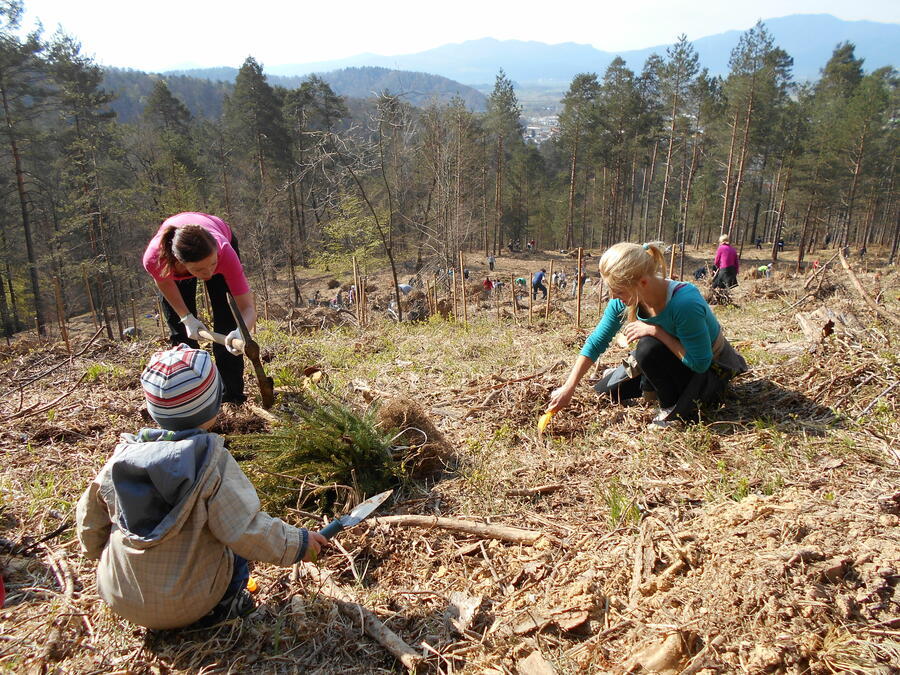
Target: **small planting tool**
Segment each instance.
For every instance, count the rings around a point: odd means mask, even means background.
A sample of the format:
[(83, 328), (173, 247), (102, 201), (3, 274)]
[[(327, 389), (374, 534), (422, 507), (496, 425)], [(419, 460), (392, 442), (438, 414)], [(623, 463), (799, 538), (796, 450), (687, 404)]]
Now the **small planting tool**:
[(539, 419), (537, 427), (539, 435), (542, 435), (554, 416), (555, 411), (547, 411)]
[(330, 539), (343, 530), (354, 526), (358, 524), (373, 512), (392, 495), (393, 490), (388, 490), (366, 500), (361, 503), (348, 514), (340, 517), (334, 520), (322, 529), (319, 533), (326, 538)]

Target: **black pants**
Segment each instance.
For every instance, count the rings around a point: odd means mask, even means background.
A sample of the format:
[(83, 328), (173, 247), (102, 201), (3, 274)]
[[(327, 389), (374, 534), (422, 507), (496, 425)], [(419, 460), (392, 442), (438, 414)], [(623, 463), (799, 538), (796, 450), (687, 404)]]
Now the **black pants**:
[[(223, 382), (223, 401), (242, 402), (246, 399), (244, 392), (244, 356), (233, 356), (224, 346), (214, 342), (212, 348), (216, 364)], [(228, 304), (226, 294), (229, 290), (223, 275), (216, 273), (206, 284), (209, 296), (213, 319), (213, 332), (227, 334), (238, 327)], [(163, 296), (162, 308), (169, 330), (169, 339), (172, 346), (184, 343), (195, 349), (199, 348), (198, 341), (188, 339), (184, 325), (180, 322), (180, 318)], [(197, 281), (196, 276), (175, 282), (189, 311), (196, 316), (196, 293)], [(231, 245), (239, 256), (237, 237), (232, 233)]]
[(640, 397), (644, 391), (656, 391), (660, 407), (669, 408), (675, 405), (694, 376), (694, 372), (682, 363), (671, 350), (655, 338), (646, 336), (639, 339), (637, 347), (634, 352), (635, 359), (640, 367), (642, 376), (609, 384), (609, 378), (600, 381), (595, 387), (598, 392), (611, 394), (617, 401)]
[(711, 286), (715, 289), (723, 288), (728, 289), (732, 288), (738, 285), (737, 278), (737, 268), (733, 266), (718, 269), (713, 279)]
[(533, 299), (537, 299), (538, 290), (542, 293), (542, 299), (547, 299), (547, 290), (542, 281), (533, 285), (533, 296), (532, 294)]

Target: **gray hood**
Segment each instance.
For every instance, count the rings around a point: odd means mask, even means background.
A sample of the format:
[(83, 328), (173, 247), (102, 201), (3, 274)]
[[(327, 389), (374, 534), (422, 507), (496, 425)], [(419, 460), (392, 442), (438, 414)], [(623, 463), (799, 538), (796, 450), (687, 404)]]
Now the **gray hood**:
[(155, 429), (143, 429), (137, 435), (125, 434), (112, 459), (110, 468), (101, 490), (109, 504), (115, 502), (115, 524), (128, 539), (149, 544), (161, 541), (182, 520), (180, 515), (192, 505), (196, 491), (209, 467), (217, 436), (198, 429), (177, 432)]

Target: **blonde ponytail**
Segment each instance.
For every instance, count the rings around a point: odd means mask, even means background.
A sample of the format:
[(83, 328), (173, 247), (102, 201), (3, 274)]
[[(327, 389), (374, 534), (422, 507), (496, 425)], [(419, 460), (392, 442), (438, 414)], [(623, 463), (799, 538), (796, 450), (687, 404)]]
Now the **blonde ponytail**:
[[(665, 276), (666, 263), (663, 252), (657, 243), (647, 243), (642, 245), (626, 242), (621, 242), (609, 248), (601, 257), (599, 264), (599, 272), (607, 284), (612, 288), (621, 289), (634, 287), (643, 276)], [(627, 305), (625, 318), (629, 321), (635, 321), (637, 314), (637, 301), (635, 296), (634, 304)]]

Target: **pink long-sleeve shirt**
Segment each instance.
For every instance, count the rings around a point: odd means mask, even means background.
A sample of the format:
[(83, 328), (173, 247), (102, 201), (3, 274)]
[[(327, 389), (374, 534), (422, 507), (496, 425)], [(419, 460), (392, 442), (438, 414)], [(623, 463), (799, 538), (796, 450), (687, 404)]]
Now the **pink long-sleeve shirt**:
[(232, 295), (237, 296), (249, 293), (250, 287), (237, 254), (231, 245), (232, 234), (229, 225), (216, 216), (197, 212), (184, 212), (170, 217), (164, 221), (148, 245), (143, 255), (143, 265), (147, 272), (157, 281), (169, 278), (176, 280), (191, 278), (190, 274), (163, 277), (158, 260), (159, 249), (163, 232), (170, 226), (181, 227), (191, 224), (199, 225), (209, 232), (216, 241), (218, 257), (215, 274), (222, 274)]
[(718, 268), (734, 267), (737, 272), (739, 267), (738, 255), (736, 250), (728, 244), (723, 243), (718, 248), (714, 260), (714, 265)]

